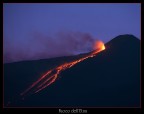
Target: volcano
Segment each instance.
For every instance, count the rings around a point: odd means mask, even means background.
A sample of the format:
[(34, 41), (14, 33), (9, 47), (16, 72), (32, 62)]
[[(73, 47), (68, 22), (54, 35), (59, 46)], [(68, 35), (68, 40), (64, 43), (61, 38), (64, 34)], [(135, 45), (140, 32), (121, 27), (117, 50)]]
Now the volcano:
[(54, 83), (37, 93), (29, 95), (24, 98), (21, 97), (20, 93), (21, 93), (34, 82), (42, 75), (48, 70), (66, 62), (68, 62), (83, 57), (89, 53), (72, 56), (68, 56), (49, 59), (36, 60), (17, 62), (4, 64), (4, 107), (140, 107), (140, 40), (132, 35), (121, 35), (112, 39), (112, 40), (105, 44), (106, 49), (100, 52), (95, 56), (84, 60), (84, 61), (78, 63), (74, 66), (61, 72)]

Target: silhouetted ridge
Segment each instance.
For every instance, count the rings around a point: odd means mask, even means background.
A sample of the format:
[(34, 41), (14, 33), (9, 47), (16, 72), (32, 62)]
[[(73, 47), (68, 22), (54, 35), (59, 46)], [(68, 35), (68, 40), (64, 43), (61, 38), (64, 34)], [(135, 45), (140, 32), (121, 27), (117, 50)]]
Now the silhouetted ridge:
[(127, 47), (127, 45), (131, 45), (131, 46), (137, 43), (140, 43), (140, 40), (133, 35), (120, 35), (116, 37), (111, 40), (107, 43), (105, 44), (106, 48), (109, 47), (107, 48), (111, 47), (115, 47), (115, 48), (120, 46), (121, 47), (122, 46)]

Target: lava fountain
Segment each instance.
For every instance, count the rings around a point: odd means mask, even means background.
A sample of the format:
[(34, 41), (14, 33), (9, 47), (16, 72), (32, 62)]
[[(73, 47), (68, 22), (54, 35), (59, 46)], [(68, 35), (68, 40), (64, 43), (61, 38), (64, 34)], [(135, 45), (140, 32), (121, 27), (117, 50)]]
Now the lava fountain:
[(101, 41), (96, 41), (93, 48), (95, 51), (92, 52), (87, 54), (80, 58), (76, 60), (74, 60), (70, 62), (64, 63), (54, 68), (49, 70), (43, 75), (35, 82), (28, 88), (23, 92), (19, 95), (25, 96), (29, 94), (37, 93), (38, 92), (42, 90), (50, 85), (55, 82), (55, 81), (61, 72), (69, 68), (70, 68), (76, 64), (88, 58), (96, 56), (96, 54), (105, 49), (104, 43)]

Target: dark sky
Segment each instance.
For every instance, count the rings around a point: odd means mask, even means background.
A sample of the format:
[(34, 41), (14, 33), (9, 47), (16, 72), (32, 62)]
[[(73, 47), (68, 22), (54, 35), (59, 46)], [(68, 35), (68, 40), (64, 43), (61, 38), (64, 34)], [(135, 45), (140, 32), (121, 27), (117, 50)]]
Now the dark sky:
[(117, 4), (112, 3), (104, 4), (60, 4), (44, 4), (40, 3), (30, 4), (25, 3), (21, 4), (14, 4), (6, 3), (3, 5), (4, 25), (3, 23), (4, 31), (4, 62), (12, 62), (17, 61), (38, 59), (55, 57), (60, 56), (77, 54), (87, 52), (92, 50), (92, 45), (97, 39), (101, 40), (106, 43), (113, 38), (119, 35), (124, 34), (132, 34), (140, 39), (140, 4), (135, 3)]

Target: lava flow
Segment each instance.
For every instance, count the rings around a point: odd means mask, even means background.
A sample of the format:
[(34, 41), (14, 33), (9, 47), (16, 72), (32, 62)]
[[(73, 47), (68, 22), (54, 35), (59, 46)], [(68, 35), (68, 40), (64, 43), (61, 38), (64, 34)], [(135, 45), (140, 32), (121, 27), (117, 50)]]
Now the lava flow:
[(46, 73), (42, 76), (27, 89), (23, 92), (21, 94), (22, 96), (32, 93), (36, 93), (42, 90), (53, 83), (53, 81), (54, 83), (60, 73), (65, 70), (72, 67), (73, 66), (78, 63), (88, 58), (93, 57), (98, 53), (103, 50), (105, 49), (104, 43), (100, 41), (99, 41), (95, 43), (94, 48), (95, 51), (92, 52), (80, 58), (81, 59), (74, 60), (70, 62), (64, 63), (54, 68), (47, 71), (47, 73)]

